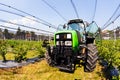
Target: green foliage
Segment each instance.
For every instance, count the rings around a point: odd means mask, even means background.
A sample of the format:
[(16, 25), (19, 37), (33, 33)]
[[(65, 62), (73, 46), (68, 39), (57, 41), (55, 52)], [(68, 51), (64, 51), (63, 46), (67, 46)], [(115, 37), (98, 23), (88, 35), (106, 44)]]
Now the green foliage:
[(0, 40), (0, 54), (2, 57), (4, 62), (5, 60), (6, 62), (6, 57), (5, 56), (7, 53), (7, 42), (4, 40)]
[[(0, 40), (0, 55), (2, 56), (3, 60), (3, 61), (7, 61), (6, 60), (5, 54), (7, 56), (6, 54), (9, 54), (9, 59), (13, 59), (18, 62), (22, 62), (20, 61), (25, 60), (28, 58), (37, 57), (35, 56), (44, 57), (44, 52), (45, 54), (46, 49), (42, 47), (43, 42), (41, 41), (32, 41), (18, 40)], [(11, 55), (13, 56), (10, 56)]]
[(108, 62), (109, 66), (111, 64), (115, 66), (120, 67), (120, 40), (115, 40), (117, 41), (111, 40), (103, 40), (101, 45), (99, 42), (97, 45), (98, 46), (99, 56), (104, 59), (104, 60)]
[[(0, 53), (1, 57), (0, 58), (3, 58), (3, 61), (6, 61), (6, 59), (10, 60), (14, 60), (13, 59), (18, 62), (20, 62), (27, 59), (27, 58), (31, 58), (39, 56), (40, 58), (43, 57), (44, 57), (44, 53), (46, 52), (46, 49), (42, 47), (43, 43), (43, 41), (33, 41), (19, 40), (0, 40)], [(52, 42), (51, 40), (49, 45), (53, 45), (53, 40)]]
[(14, 46), (13, 52), (15, 55), (15, 61), (20, 62), (21, 62), (21, 61), (26, 59), (27, 52), (29, 48), (28, 47), (28, 46), (24, 44), (21, 44), (17, 45), (15, 48)]
[(39, 43), (34, 46), (36, 46), (35, 50), (39, 53), (39, 57), (44, 57), (44, 54), (46, 50), (44, 50), (46, 49), (42, 47), (42, 43), (38, 42)]

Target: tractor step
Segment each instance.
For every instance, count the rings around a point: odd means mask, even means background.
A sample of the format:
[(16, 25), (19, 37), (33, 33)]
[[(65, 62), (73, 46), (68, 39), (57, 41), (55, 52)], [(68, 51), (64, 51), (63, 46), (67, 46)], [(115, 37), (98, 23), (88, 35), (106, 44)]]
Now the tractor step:
[(54, 66), (62, 70), (69, 71), (71, 71), (71, 69), (69, 68), (58, 66)]

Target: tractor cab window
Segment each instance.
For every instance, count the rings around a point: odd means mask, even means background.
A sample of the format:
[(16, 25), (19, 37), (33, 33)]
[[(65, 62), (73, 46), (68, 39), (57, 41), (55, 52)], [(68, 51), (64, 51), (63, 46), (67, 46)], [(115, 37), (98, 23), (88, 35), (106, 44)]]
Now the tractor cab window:
[(68, 30), (76, 30), (80, 32), (81, 33), (83, 33), (84, 32), (83, 27), (80, 23), (71, 23), (73, 24), (68, 24)]
[(83, 26), (84, 27), (83, 23), (71, 23), (73, 24), (68, 24), (68, 30), (75, 30), (79, 32), (81, 36), (82, 39), (81, 40), (85, 41), (84, 30)]

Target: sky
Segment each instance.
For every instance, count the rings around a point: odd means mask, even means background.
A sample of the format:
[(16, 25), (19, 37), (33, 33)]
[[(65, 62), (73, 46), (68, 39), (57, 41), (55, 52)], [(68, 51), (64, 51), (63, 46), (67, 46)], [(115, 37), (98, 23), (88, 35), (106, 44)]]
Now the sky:
[[(67, 21), (66, 21), (63, 19), (52, 9), (41, 0), (0, 0), (0, 3), (2, 3), (13, 7), (26, 12), (46, 21), (58, 27), (58, 25), (62, 24), (62, 25), (66, 23), (70, 20), (72, 19), (76, 19), (77, 18), (74, 10), (72, 5), (71, 4), (70, 0), (44, 0), (48, 3), (58, 11)], [(120, 0), (97, 0), (97, 4), (95, 18), (94, 16), (94, 20), (100, 28), (101, 27), (105, 24), (105, 23), (112, 15), (120, 3)], [(48, 31), (55, 32), (56, 30), (52, 28), (49, 28), (49, 27), (39, 23), (35, 22), (31, 20), (25, 19), (27, 18), (25, 17), (35, 19), (31, 17), (30, 16), (17, 11), (10, 8), (6, 7), (2, 5), (0, 5), (0, 9), (5, 10), (6, 10), (20, 14), (24, 15), (24, 17), (17, 16), (15, 15), (0, 11), (0, 19), (6, 20), (9, 21), (16, 23), (25, 25), (40, 29), (46, 30)], [(76, 8), (78, 12), (79, 18), (90, 23), (92, 22), (92, 18), (94, 13), (95, 2), (96, 0), (73, 0), (73, 1), (76, 6)], [(1, 22), (0, 21), (0, 25), (3, 25), (16, 28), (20, 27), (21, 29), (31, 31), (39, 32), (43, 33), (41, 31), (37, 31), (32, 29), (25, 28), (20, 26), (17, 26)], [(115, 24), (111, 24), (107, 29), (113, 29), (120, 25), (120, 17), (113, 23)], [(120, 7), (119, 9), (113, 18), (113, 19), (118, 15), (120, 14)]]

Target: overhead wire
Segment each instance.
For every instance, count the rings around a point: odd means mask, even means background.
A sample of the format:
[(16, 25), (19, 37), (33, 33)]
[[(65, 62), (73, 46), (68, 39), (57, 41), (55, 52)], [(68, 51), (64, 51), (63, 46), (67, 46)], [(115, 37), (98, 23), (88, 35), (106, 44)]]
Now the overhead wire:
[(120, 7), (120, 3), (112, 15), (106, 22), (102, 27), (104, 27), (109, 23), (107, 22), (111, 22), (110, 21), (114, 16), (116, 14)]
[(95, 4), (94, 11), (92, 19), (93, 22), (95, 17), (97, 5), (97, 0), (95, 0)]
[(17, 30), (17, 28), (7, 27), (9, 26), (0, 25), (0, 27), (2, 27), (10, 29)]
[(120, 16), (120, 13), (116, 18), (104, 27), (103, 26), (102, 30), (106, 29), (106, 28), (117, 20)]
[[(48, 24), (50, 28), (51, 27), (55, 27), (55, 26), (48, 22), (42, 19), (40, 19), (40, 18), (35, 16), (31, 14), (21, 10), (8, 5), (1, 3), (0, 4), (1, 5), (2, 5), (15, 10), (23, 13), (37, 19), (43, 22)], [(46, 24), (46, 26), (47, 26), (47, 25)], [(57, 29), (57, 28), (56, 27), (56, 29)]]
[[(6, 29), (18, 30), (17, 28), (12, 28), (7, 26), (1, 25), (0, 26), (1, 27)], [(45, 34), (46, 36), (47, 33), (38, 32), (34, 32), (40, 34)], [(24, 31), (27, 31), (23, 29), (21, 29)], [(10, 30), (10, 31), (11, 31), (12, 30)]]
[(63, 16), (61, 13), (48, 3), (47, 1), (43, 0), (41, 0), (53, 10), (65, 21), (66, 21), (68, 20), (64, 17)]
[(71, 0), (70, 0), (74, 10), (77, 18), (79, 19), (79, 16), (75, 5), (73, 1)]
[(8, 23), (11, 24), (24, 27), (27, 28), (37, 30), (37, 31), (41, 31), (49, 33), (54, 33), (49, 31), (48, 31), (36, 28), (28, 26), (21, 24), (15, 23), (8, 21), (0, 19), (0, 22)]
[[(30, 20), (34, 21), (38, 23), (40, 23), (47, 26), (50, 26), (50, 25), (47, 24), (39, 21), (38, 20), (27, 17), (24, 16), (24, 15), (13, 12), (6, 10), (0, 9), (0, 11), (12, 14), (22, 17), (23, 17)], [(55, 29), (58, 29), (55, 27), (51, 26), (51, 27)]]

